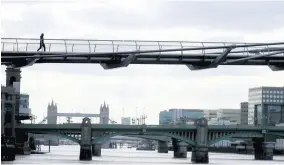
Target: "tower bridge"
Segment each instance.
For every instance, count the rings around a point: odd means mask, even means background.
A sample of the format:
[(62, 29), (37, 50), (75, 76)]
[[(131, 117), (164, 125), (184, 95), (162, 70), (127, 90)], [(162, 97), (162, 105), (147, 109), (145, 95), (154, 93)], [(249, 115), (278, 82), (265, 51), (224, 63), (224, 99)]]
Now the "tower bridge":
[[(45, 124), (43, 123), (52, 124), (57, 124), (58, 122), (58, 118), (60, 121), (60, 117), (66, 117), (67, 123), (72, 123), (72, 118), (75, 117), (79, 117), (83, 118), (87, 117), (92, 119), (93, 118), (99, 118), (99, 123), (102, 124), (109, 124), (109, 120), (113, 124), (117, 122), (111, 120), (109, 117), (109, 105), (107, 105), (104, 101), (104, 104), (100, 106), (100, 112), (99, 114), (81, 113), (59, 113), (57, 104), (52, 100), (52, 101), (49, 105), (48, 103), (47, 112), (47, 116), (43, 118), (44, 119), (37, 124)], [(46, 135), (42, 136), (38, 135), (33, 135), (38, 139), (44, 139), (44, 144), (59, 145), (59, 138), (58, 136), (50, 135)]]
[(99, 118), (100, 120), (100, 124), (108, 124), (110, 120), (112, 124), (116, 123), (109, 118), (109, 105), (107, 105), (104, 101), (104, 104), (100, 106), (100, 110), (99, 114), (81, 113), (71, 113), (67, 112), (63, 113), (58, 112), (58, 108), (56, 103), (52, 102), (54, 101), (52, 100), (51, 104), (48, 104), (47, 111), (47, 116), (43, 118), (43, 120), (38, 123), (41, 124), (45, 123), (50, 124), (57, 124), (57, 118), (60, 117), (66, 117), (70, 120), (73, 117), (80, 117), (85, 118), (83, 117), (95, 118)]

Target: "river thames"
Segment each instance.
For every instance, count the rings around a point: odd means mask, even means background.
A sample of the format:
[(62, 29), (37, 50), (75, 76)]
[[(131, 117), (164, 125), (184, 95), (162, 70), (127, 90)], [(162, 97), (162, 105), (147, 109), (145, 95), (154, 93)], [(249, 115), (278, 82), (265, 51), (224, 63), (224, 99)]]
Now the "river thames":
[[(157, 153), (157, 151), (137, 151), (134, 148), (130, 149), (126, 148), (114, 149), (102, 149), (102, 157), (93, 157), (93, 161), (79, 161), (79, 146), (65, 145), (67, 146), (51, 146), (51, 152), (45, 154), (21, 155), (17, 156), (15, 161), (11, 162), (0, 162), (3, 164), (47, 164), (45, 165), (58, 164), (62, 165), (69, 164), (93, 164), (102, 165), (100, 164), (109, 165), (115, 164), (126, 165), (142, 165), (149, 164), (162, 165), (185, 164), (191, 164), (191, 152), (188, 152), (188, 157), (184, 159), (179, 159), (173, 158), (173, 152), (170, 150), (168, 154), (162, 153)], [(219, 165), (229, 165), (233, 164), (250, 165), (256, 165), (267, 164), (271, 165), (275, 164), (284, 165), (284, 156), (274, 156), (274, 161), (255, 161), (253, 155), (225, 154), (220, 153), (209, 153), (210, 164)], [(48, 151), (48, 147), (44, 146), (42, 148), (43, 153)]]

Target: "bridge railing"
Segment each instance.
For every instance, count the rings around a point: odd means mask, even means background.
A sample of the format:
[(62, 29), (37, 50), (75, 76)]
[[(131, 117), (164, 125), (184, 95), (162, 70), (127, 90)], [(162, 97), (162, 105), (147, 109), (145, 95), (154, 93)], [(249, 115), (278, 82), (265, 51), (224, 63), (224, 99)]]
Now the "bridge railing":
[[(234, 45), (238, 47), (231, 51), (231, 54), (236, 55), (242, 55), (247, 56), (255, 54), (259, 50), (265, 50), (269, 52), (273, 51), (274, 48), (284, 50), (284, 43), (268, 43), (264, 44), (258, 43), (251, 43), (229, 42), (202, 42), (180, 41), (160, 41), (138, 40), (96, 40), (74, 39), (45, 39), (44, 42), (45, 42), (46, 52), (67, 53), (82, 53), (115, 52), (133, 51), (156, 50), (176, 49), (195, 48), (194, 50), (186, 51), (170, 51), (169, 53), (182, 55), (187, 54), (214, 55), (222, 53), (226, 47)], [(40, 45), (40, 40), (35, 38), (1, 38), (1, 51), (26, 52), (36, 52)], [(156, 54), (161, 54), (161, 52), (156, 52)], [(165, 55), (167, 52), (163, 52)]]

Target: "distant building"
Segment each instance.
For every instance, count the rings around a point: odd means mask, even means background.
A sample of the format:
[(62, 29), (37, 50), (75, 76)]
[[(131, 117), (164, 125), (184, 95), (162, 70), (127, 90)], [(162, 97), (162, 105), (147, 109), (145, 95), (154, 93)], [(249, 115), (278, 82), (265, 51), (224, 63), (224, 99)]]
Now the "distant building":
[(240, 109), (218, 109), (217, 114), (217, 118), (218, 120), (222, 120), (226, 121), (226, 120), (230, 121), (230, 124), (240, 124), (240, 113), (241, 115)]
[(172, 120), (172, 112), (165, 110), (163, 112), (162, 110), (159, 114), (159, 124), (162, 125), (169, 124)]
[(208, 120), (208, 124), (211, 125), (231, 125), (240, 124), (240, 113), (241, 115), (240, 109), (218, 109), (214, 110), (205, 110), (204, 113), (204, 117)]
[(241, 110), (240, 117), (240, 124), (243, 125), (248, 125), (248, 102), (241, 102), (240, 105)]
[(197, 109), (172, 109), (168, 110), (171, 111), (173, 115), (172, 120), (175, 121), (179, 120), (180, 118), (185, 117), (189, 119), (194, 120), (204, 117), (204, 113), (203, 110)]
[(29, 95), (27, 94), (20, 94), (20, 98), (19, 109), (20, 115), (30, 116), (31, 114), (31, 109), (29, 107)]
[(131, 123), (131, 118), (129, 117), (122, 117), (121, 120), (121, 124), (124, 125), (130, 125)]
[(205, 118), (209, 121), (213, 118), (217, 118), (217, 111), (219, 110), (212, 110), (206, 109), (208, 110), (204, 110), (204, 118)]
[(228, 119), (220, 118), (212, 118), (208, 121), (208, 125), (228, 125), (235, 124), (237, 123), (232, 122)]
[(255, 87), (257, 88), (253, 88), (249, 89), (249, 95), (248, 116), (248, 124), (255, 125), (273, 125), (277, 124), (282, 123), (284, 122), (284, 87)]
[(159, 115), (159, 124), (163, 125), (164, 124), (175, 123), (179, 121), (180, 121), (181, 118), (186, 118), (187, 122), (196, 120), (197, 119), (204, 117), (204, 115), (203, 110), (197, 109), (169, 109), (169, 111), (161, 111)]

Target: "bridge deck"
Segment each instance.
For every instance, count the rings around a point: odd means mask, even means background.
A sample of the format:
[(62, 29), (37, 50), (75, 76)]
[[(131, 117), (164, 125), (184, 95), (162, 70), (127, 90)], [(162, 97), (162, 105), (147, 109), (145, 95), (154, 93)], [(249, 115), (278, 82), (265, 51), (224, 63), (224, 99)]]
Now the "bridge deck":
[[(92, 124), (92, 129), (99, 131), (119, 131), (123, 130), (128, 131), (138, 131), (143, 129), (144, 128), (148, 131), (189, 131), (196, 130), (196, 126), (192, 125), (176, 126), (172, 126), (150, 125), (119, 125), (99, 124)], [(36, 130), (67, 130), (80, 131), (81, 129), (81, 124), (19, 124), (15, 126), (18, 128)], [(236, 125), (222, 126), (216, 126), (210, 125), (208, 129), (210, 130), (208, 131), (240, 131), (238, 130), (245, 131), (259, 131), (268, 129), (271, 131), (283, 131), (284, 133), (284, 126), (275, 127), (273, 126), (262, 127), (250, 126), (240, 126)]]
[(274, 43), (247, 43), (225, 42), (200, 42), (178, 41), (162, 41), (116, 40), (102, 40), (58, 39), (45, 39), (46, 52), (35, 52), (39, 46), (39, 39), (19, 38), (2, 38), (1, 43), (2, 44), (1, 55), (2, 65), (13, 65), (11, 64), (23, 65), (34, 60), (34, 63), (90, 63), (111, 64), (117, 66), (109, 66), (104, 68), (124, 67), (131, 63), (132, 64), (181, 64), (203, 66), (209, 66), (213, 61), (218, 65), (269, 65), (284, 66), (284, 42)]
[(57, 116), (60, 117), (100, 117), (100, 114), (92, 114), (78, 113), (57, 113)]

